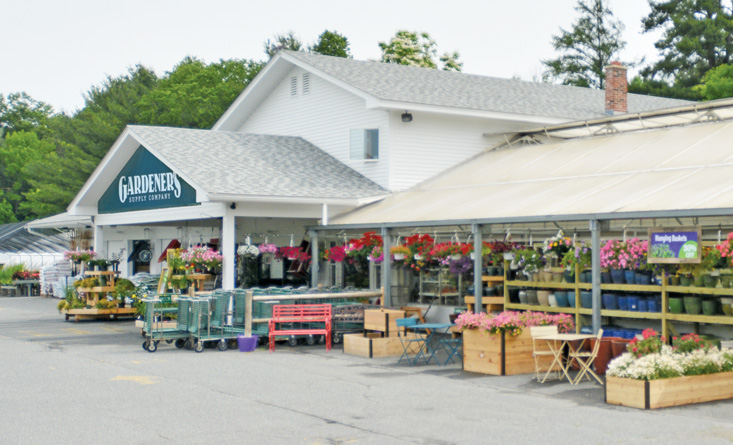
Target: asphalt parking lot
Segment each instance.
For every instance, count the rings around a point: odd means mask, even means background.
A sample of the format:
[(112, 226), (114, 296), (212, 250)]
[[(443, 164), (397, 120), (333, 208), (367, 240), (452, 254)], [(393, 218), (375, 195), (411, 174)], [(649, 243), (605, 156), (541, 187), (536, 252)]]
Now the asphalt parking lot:
[(410, 367), (396, 364), (397, 358), (368, 359), (344, 354), (337, 346), (328, 353), (323, 346), (278, 347), (273, 354), (262, 348), (250, 353), (209, 349), (199, 354), (161, 343), (157, 352), (151, 354), (141, 349), (142, 337), (132, 321), (66, 321), (56, 310), (57, 300), (37, 297), (0, 298), (0, 444), (42, 443), (295, 443), (318, 444), (352, 443), (379, 444), (404, 443), (429, 444), (472, 443), (730, 443), (733, 439), (733, 401), (728, 401), (650, 411), (605, 405), (603, 387), (586, 381), (577, 386), (557, 382), (542, 384), (531, 381), (531, 375), (500, 377), (462, 372), (460, 365)]

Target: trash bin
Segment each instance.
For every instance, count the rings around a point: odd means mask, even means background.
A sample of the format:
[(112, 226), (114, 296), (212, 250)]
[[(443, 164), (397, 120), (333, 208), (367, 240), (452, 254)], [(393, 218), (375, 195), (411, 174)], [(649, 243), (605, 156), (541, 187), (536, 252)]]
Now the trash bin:
[(258, 342), (258, 335), (252, 335), (251, 337), (247, 337), (243, 335), (239, 335), (237, 336), (239, 351), (242, 352), (251, 352), (255, 350), (257, 346)]

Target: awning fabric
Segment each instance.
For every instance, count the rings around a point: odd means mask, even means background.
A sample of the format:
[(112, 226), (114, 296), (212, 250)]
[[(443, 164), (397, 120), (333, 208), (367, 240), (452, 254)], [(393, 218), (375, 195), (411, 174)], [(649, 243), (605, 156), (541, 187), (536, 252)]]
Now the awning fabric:
[(733, 123), (717, 122), (561, 141), (551, 143), (510, 147), (489, 151), (407, 191), (391, 195), (383, 200), (331, 219), (330, 225), (373, 225), (406, 222), (424, 222), (534, 217), (546, 217), (575, 215), (733, 208)]

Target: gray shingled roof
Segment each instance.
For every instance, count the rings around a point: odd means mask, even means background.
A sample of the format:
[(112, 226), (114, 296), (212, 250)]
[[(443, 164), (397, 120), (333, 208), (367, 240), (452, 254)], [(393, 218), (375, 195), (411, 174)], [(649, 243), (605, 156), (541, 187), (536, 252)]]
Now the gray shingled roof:
[(383, 188), (302, 138), (293, 137), (165, 127), (129, 126), (131, 132), (139, 137), (145, 146), (159, 153), (193, 181), (209, 193), (216, 194), (236, 194), (256, 196), (313, 198), (361, 198), (388, 193)]
[[(290, 51), (283, 52), (378, 99), (418, 104), (538, 116), (545, 116), (580, 120), (604, 116), (605, 92), (601, 90), (519, 80), (498, 78), (370, 61), (365, 61)], [(628, 112), (632, 113), (688, 105), (688, 101), (632, 94), (628, 94)]]

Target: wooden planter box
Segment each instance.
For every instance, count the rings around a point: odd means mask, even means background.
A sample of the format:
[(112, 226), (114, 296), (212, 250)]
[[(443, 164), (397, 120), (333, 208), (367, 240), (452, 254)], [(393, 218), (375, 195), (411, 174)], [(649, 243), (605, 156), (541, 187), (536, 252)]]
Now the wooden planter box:
[(86, 320), (98, 318), (111, 318), (134, 317), (137, 309), (133, 308), (125, 307), (127, 308), (98, 309), (94, 308), (88, 309), (72, 309), (60, 311), (65, 315), (65, 319), (68, 320), (72, 317), (74, 317), (76, 321)]
[[(463, 370), (473, 372), (494, 375), (506, 375), (527, 374), (535, 372), (535, 361), (533, 355), (533, 349), (532, 338), (528, 329), (518, 336), (511, 336), (504, 333), (491, 336), (488, 332), (475, 329), (465, 329), (463, 333)], [(552, 357), (542, 357), (541, 366), (546, 369), (552, 361)], [(546, 344), (538, 344), (538, 349), (549, 350)]]
[(354, 355), (371, 358), (401, 356), (404, 351), (400, 339), (396, 335), (392, 337), (383, 337), (378, 333), (368, 333), (366, 334), (357, 333), (353, 334), (343, 335), (344, 353)]
[(384, 333), (384, 337), (396, 336), (397, 332), (396, 319), (405, 317), (405, 312), (401, 310), (381, 309), (364, 310), (364, 331), (378, 331)]
[(733, 372), (726, 372), (706, 375), (681, 377), (648, 381), (606, 376), (606, 403), (643, 409), (653, 409), (728, 399), (733, 398)]

